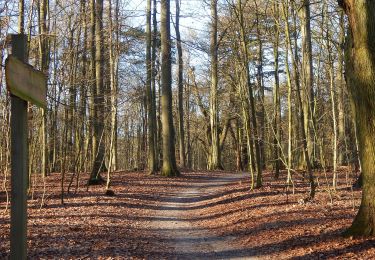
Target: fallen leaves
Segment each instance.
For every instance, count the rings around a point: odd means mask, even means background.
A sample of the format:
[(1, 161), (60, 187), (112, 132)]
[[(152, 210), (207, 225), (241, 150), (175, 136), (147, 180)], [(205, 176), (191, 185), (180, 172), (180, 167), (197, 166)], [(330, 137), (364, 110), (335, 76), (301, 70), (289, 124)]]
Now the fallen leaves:
[[(296, 193), (286, 195), (283, 180), (273, 180), (270, 173), (265, 174), (264, 188), (250, 191), (249, 176), (232, 178), (232, 173), (221, 172), (207, 173), (186, 173), (180, 178), (166, 178), (138, 173), (119, 172), (113, 175), (112, 189), (115, 196), (106, 196), (105, 186), (93, 186), (87, 191), (83, 179), (76, 194), (65, 194), (65, 205), (60, 204), (60, 174), (53, 174), (47, 178), (48, 187), (44, 207), (40, 209), (42, 186), (34, 188), (34, 201), (29, 201), (28, 214), (28, 252), (30, 258), (47, 259), (143, 259), (147, 258), (170, 259), (177, 255), (175, 245), (180, 241), (194, 245), (202, 240), (210, 246), (202, 248), (197, 247), (194, 256), (198, 258), (262, 257), (278, 259), (293, 258), (313, 259), (336, 258), (375, 258), (375, 241), (365, 238), (358, 239), (341, 237), (341, 232), (349, 226), (356, 212), (352, 204), (359, 205), (360, 191), (347, 191), (344, 181), (337, 187), (337, 192), (332, 205), (326, 188), (322, 186), (318, 188), (316, 198), (312, 203), (299, 204), (299, 200), (304, 198), (309, 187), (301, 180), (295, 179)], [(5, 196), (0, 196), (0, 258), (9, 257), (9, 210), (5, 211)], [(178, 231), (182, 222), (188, 239), (179, 240)], [(177, 230), (158, 227), (156, 223), (171, 223)], [(181, 211), (181, 214), (169, 218), (164, 213), (171, 210)], [(170, 205), (177, 197), (178, 204)], [(190, 194), (193, 189), (199, 192)], [(203, 237), (195, 238), (199, 234)], [(180, 194), (189, 194), (185, 197)]]

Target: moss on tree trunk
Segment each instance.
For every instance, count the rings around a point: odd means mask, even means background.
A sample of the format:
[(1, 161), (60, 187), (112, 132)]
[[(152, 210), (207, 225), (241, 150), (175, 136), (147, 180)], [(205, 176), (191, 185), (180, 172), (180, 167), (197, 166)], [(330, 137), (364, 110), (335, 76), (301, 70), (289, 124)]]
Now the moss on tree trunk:
[(352, 106), (355, 113), (355, 120), (358, 131), (358, 138), (360, 150), (360, 158), (362, 162), (363, 178), (363, 189), (361, 205), (357, 215), (353, 222), (351, 227), (345, 232), (345, 235), (363, 236), (370, 236), (375, 235), (375, 134), (375, 33), (375, 2), (367, 0), (347, 0), (339, 2), (344, 9), (349, 18), (349, 22), (350, 26), (346, 46), (346, 74), (348, 87), (351, 95)]

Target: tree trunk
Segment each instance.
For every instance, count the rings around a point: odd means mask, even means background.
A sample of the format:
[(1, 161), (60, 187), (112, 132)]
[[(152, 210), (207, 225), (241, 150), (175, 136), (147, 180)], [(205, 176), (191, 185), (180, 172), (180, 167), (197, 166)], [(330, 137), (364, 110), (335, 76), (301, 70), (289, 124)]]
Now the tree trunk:
[(148, 140), (148, 170), (149, 174), (154, 174), (157, 170), (156, 162), (155, 145), (155, 137), (154, 133), (156, 130), (155, 122), (153, 116), (153, 111), (154, 105), (153, 107), (152, 78), (152, 73), (151, 40), (152, 36), (151, 27), (151, 0), (147, 0), (146, 29), (146, 65), (147, 69), (146, 92), (147, 114), (148, 123), (147, 121), (148, 132), (147, 130)]
[(19, 0), (18, 2), (19, 4), (18, 9), (19, 7), (18, 26), (18, 30), (19, 34), (24, 34), (25, 32), (25, 1), (23, 0)]
[(275, 178), (278, 178), (280, 173), (281, 163), (280, 157), (281, 155), (281, 112), (280, 91), (279, 68), (279, 43), (280, 39), (279, 16), (279, 5), (276, 0), (274, 3), (273, 8), (275, 23), (274, 27), (275, 39), (273, 43), (274, 63), (274, 67), (275, 71), (274, 78), (275, 81), (274, 86), (274, 126), (273, 124), (274, 132), (274, 149), (275, 171)]
[(155, 129), (154, 134), (154, 145), (156, 164), (156, 170), (159, 170), (160, 164), (159, 159), (160, 161), (160, 154), (159, 145), (160, 133), (158, 125), (156, 110), (156, 79), (157, 71), (156, 67), (157, 51), (157, 32), (158, 34), (157, 27), (157, 4), (156, 0), (153, 0), (152, 27), (153, 25), (152, 38), (152, 92), (152, 106), (153, 110), (152, 119), (154, 122)]
[(179, 171), (177, 170), (175, 154), (174, 129), (172, 111), (172, 82), (171, 67), (170, 22), (170, 0), (161, 0), (161, 43), (162, 65), (161, 77), (162, 83), (161, 110), (162, 108), (162, 125), (163, 147), (163, 165), (161, 174), (165, 176), (179, 176)]
[(77, 90), (75, 84), (76, 75), (77, 67), (77, 57), (74, 46), (75, 40), (74, 42), (74, 37), (75, 29), (74, 24), (72, 27), (72, 19), (70, 18), (68, 22), (68, 27), (70, 31), (70, 34), (68, 38), (69, 46), (69, 74), (68, 89), (69, 95), (68, 93), (69, 98), (67, 110), (67, 116), (68, 120), (66, 147), (67, 152), (66, 156), (68, 157), (66, 171), (70, 172), (74, 170), (71, 168), (73, 159), (75, 156), (73, 147), (74, 141), (74, 137), (76, 126), (75, 122), (76, 112), (76, 102)]
[[(113, 35), (118, 29), (116, 23), (116, 31), (113, 25), (112, 14), (112, 1), (110, 0), (108, 2), (109, 37), (109, 53), (110, 87), (110, 100), (111, 116), (110, 131), (109, 152), (108, 167), (106, 185), (106, 195), (113, 195), (113, 191), (109, 190), (110, 182), (111, 172), (116, 170), (117, 167), (116, 162), (116, 148), (117, 124), (117, 83), (116, 76), (117, 78), (116, 70), (118, 59), (117, 52), (115, 51)], [(116, 4), (115, 12), (117, 12), (117, 2)], [(117, 16), (117, 14), (114, 15)]]
[(211, 137), (211, 156), (209, 166), (209, 170), (214, 170), (223, 169), (221, 164), (220, 153), (218, 115), (218, 100), (217, 96), (218, 80), (218, 54), (217, 31), (217, 24), (218, 20), (217, 15), (217, 0), (211, 0), (211, 20), (210, 45), (211, 67), (211, 77), (210, 100), (210, 115)]
[[(336, 97), (335, 88), (336, 90), (334, 71), (334, 61), (332, 56), (333, 50), (331, 44), (332, 40), (329, 31), (329, 27), (326, 30), (326, 38), (325, 36), (326, 41), (328, 56), (328, 71), (330, 82), (330, 87), (331, 105), (332, 109), (333, 131), (333, 158), (332, 162), (333, 166), (333, 181), (332, 186), (334, 190), (336, 190), (337, 182), (337, 161), (338, 147), (337, 143), (338, 139), (337, 123), (336, 110)], [(323, 17), (322, 28), (324, 23), (324, 19), (329, 20), (328, 13), (328, 4), (324, 2), (323, 7), (324, 14)], [(321, 151), (321, 156), (323, 155), (323, 151)], [(323, 162), (322, 160), (322, 164), (326, 164)]]
[(289, 62), (289, 52), (292, 56), (292, 51), (290, 35), (289, 22), (289, 5), (282, 3), (283, 16), (285, 24), (285, 47), (286, 51), (285, 56), (285, 65), (287, 80), (288, 92), (287, 96), (288, 96), (287, 100), (288, 106), (288, 150), (287, 173), (287, 184), (288, 186), (293, 183), (292, 178), (292, 174), (291, 170), (292, 166), (292, 134), (293, 130), (292, 124), (293, 126), (292, 113), (292, 85), (290, 69)]
[(313, 158), (314, 146), (314, 101), (313, 78), (313, 72), (312, 49), (311, 37), (310, 12), (310, 0), (303, 0), (303, 2), (300, 11), (301, 22), (302, 52), (302, 80), (303, 82), (301, 96), (303, 105), (304, 119), (304, 126), (309, 157), (310, 159)]
[(343, 166), (346, 162), (345, 151), (346, 151), (345, 146), (346, 142), (345, 129), (345, 110), (344, 99), (345, 93), (344, 88), (345, 90), (344, 73), (344, 52), (343, 47), (345, 43), (345, 26), (344, 13), (345, 12), (341, 11), (340, 16), (340, 40), (338, 52), (338, 95), (337, 99), (338, 99), (337, 105), (338, 113), (338, 142), (339, 148), (338, 153), (338, 164)]
[[(48, 78), (49, 70), (49, 51), (47, 33), (48, 35), (47, 26), (47, 15), (49, 3), (49, 0), (41, 0), (39, 3), (39, 17), (40, 39), (39, 47), (40, 51), (40, 64), (41, 70)], [(47, 154), (48, 156), (47, 139), (47, 109), (42, 109), (42, 140), (42, 175), (46, 177), (48, 170), (48, 159)]]
[(90, 76), (91, 80), (90, 81), (89, 110), (89, 134), (91, 145), (91, 154), (90, 152), (91, 158), (90, 163), (93, 163), (97, 149), (97, 145), (96, 136), (94, 133), (94, 127), (96, 120), (96, 110), (94, 105), (95, 103), (96, 89), (95, 76), (96, 78), (95, 55), (95, 51), (96, 47), (95, 40), (95, 0), (90, 0), (90, 30), (89, 37), (88, 42), (89, 40), (90, 58)]
[(186, 128), (187, 132), (186, 139), (186, 150), (187, 148), (186, 155), (186, 166), (190, 169), (192, 168), (192, 164), (191, 139), (190, 117), (191, 113), (190, 105), (190, 101), (191, 89), (189, 76), (187, 79), (188, 81), (186, 85), (186, 89), (185, 91), (186, 95), (186, 99), (185, 101), (186, 103), (185, 108), (186, 117)]
[(184, 169), (186, 160), (185, 157), (185, 141), (184, 124), (183, 93), (183, 68), (184, 70), (183, 63), (183, 56), (181, 38), (179, 25), (180, 17), (180, 0), (175, 0), (176, 4), (176, 22), (175, 26), (176, 34), (177, 45), (178, 61), (178, 107), (179, 123), (178, 128), (179, 126), (179, 144), (180, 166)]
[(346, 235), (360, 235), (371, 236), (375, 235), (375, 203), (374, 199), (375, 193), (375, 111), (375, 45), (374, 41), (375, 37), (375, 21), (374, 17), (375, 9), (375, 2), (367, 0), (339, 0), (349, 18), (349, 23), (350, 27), (347, 38), (345, 59), (346, 61), (346, 75), (348, 87), (351, 94), (352, 105), (355, 113), (355, 119), (358, 132), (358, 139), (360, 148), (360, 157), (362, 165), (363, 183), (363, 189), (361, 205), (359, 211), (350, 228), (346, 231)]
[[(77, 136), (78, 138), (77, 147), (81, 153), (79, 162), (78, 175), (80, 171), (81, 172), (86, 162), (85, 156), (87, 153), (87, 149), (84, 149), (88, 146), (85, 144), (85, 140), (86, 132), (85, 134), (86, 127), (85, 127), (87, 103), (87, 83), (86, 83), (88, 79), (87, 74), (88, 67), (87, 56), (87, 29), (86, 0), (81, 0), (80, 13), (81, 18), (82, 16), (83, 37), (82, 42), (83, 46), (82, 53), (82, 74), (80, 82), (80, 92), (79, 115), (79, 132)], [(77, 185), (78, 183), (78, 177), (77, 175)]]
[(94, 98), (94, 108), (96, 115), (94, 126), (94, 134), (96, 141), (96, 145), (97, 149), (95, 151), (94, 158), (94, 162), (92, 170), (90, 177), (90, 183), (94, 183), (101, 182), (101, 178), (100, 173), (106, 171), (105, 162), (105, 147), (104, 124), (104, 109), (105, 109), (103, 71), (104, 73), (103, 58), (104, 47), (103, 24), (103, 0), (96, 0), (95, 7), (96, 16), (95, 17), (95, 42), (96, 46), (95, 55), (96, 86), (96, 94)]
[(258, 138), (259, 145), (260, 157), (260, 161), (262, 169), (266, 169), (265, 146), (265, 102), (264, 98), (265, 96), (263, 78), (263, 44), (262, 37), (260, 29), (260, 16), (257, 1), (254, 1), (255, 6), (256, 20), (257, 54), (256, 62), (257, 72), (256, 76), (257, 80), (257, 89), (259, 93), (258, 98), (259, 102), (257, 106), (260, 106), (258, 128), (258, 132), (259, 140)]

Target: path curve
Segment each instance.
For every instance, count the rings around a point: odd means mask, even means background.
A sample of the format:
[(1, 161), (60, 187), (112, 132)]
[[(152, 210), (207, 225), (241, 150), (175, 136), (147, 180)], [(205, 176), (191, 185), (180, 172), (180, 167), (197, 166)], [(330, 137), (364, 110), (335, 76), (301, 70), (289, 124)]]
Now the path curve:
[[(213, 176), (212, 177), (183, 189), (178, 195), (168, 197), (159, 205), (162, 210), (157, 210), (157, 215), (153, 216), (155, 219), (151, 224), (153, 228), (157, 230), (161, 238), (169, 242), (169, 246), (174, 249), (173, 256), (174, 259), (250, 259), (235, 255), (235, 251), (231, 242), (236, 238), (234, 237), (221, 237), (217, 236), (207, 229), (203, 229), (190, 220), (199, 217), (199, 212), (195, 210), (202, 201), (202, 198), (213, 196), (217, 193), (219, 187), (248, 178), (246, 174), (232, 174), (224, 175), (219, 177)], [(224, 252), (231, 252), (230, 255), (222, 253)]]

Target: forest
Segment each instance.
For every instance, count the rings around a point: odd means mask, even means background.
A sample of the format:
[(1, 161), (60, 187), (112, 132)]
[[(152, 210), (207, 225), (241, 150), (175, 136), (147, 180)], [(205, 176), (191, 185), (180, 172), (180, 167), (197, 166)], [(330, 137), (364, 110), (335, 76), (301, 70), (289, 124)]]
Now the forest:
[(375, 2), (370, 0), (38, 0), (0, 0), (0, 259), (343, 259), (375, 259)]

